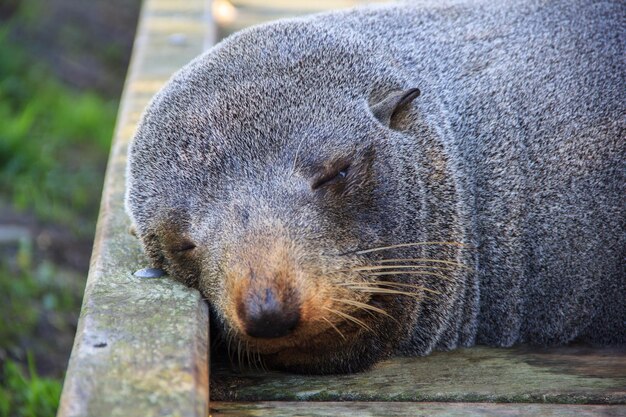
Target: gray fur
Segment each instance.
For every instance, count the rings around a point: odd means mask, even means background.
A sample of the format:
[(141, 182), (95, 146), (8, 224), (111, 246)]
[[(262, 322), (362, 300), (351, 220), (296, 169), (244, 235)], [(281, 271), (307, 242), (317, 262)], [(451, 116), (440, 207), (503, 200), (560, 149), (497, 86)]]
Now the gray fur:
[[(508, 1), (486, 2), (435, 1), (421, 4), (370, 7), (281, 21), (247, 29), (225, 40), (178, 72), (147, 108), (129, 152), (127, 210), (153, 261), (202, 291), (213, 306), (216, 320), (228, 327), (218, 305), (223, 293), (223, 254), (246, 238), (250, 229), (289, 235), (306, 258), (326, 264), (328, 254), (406, 242), (429, 241), (459, 241), (466, 247), (426, 246), (385, 252), (385, 257), (434, 257), (458, 260), (472, 268), (450, 272), (448, 281), (413, 276), (397, 278), (423, 284), (441, 292), (420, 303), (401, 303), (402, 327), (360, 339), (330, 362), (295, 370), (327, 372), (359, 370), (394, 352), (419, 355), (478, 343), (499, 346), (527, 343), (544, 345), (563, 344), (579, 339), (602, 344), (626, 344), (626, 68), (626, 7), (623, 1)], [(358, 159), (366, 150), (374, 155), (368, 172), (374, 177), (328, 205), (311, 191), (310, 182), (317, 163), (345, 154)], [(202, 254), (197, 258), (178, 260), (166, 251), (157, 220), (201, 242)], [(389, 128), (375, 119), (370, 108), (396, 91), (418, 87), (422, 95), (392, 117)]]

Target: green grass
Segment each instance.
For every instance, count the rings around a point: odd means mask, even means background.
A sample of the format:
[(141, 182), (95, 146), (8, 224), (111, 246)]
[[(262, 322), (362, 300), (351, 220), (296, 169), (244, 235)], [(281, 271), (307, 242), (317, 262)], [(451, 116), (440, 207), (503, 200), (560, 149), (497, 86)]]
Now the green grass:
[[(38, 223), (54, 224), (87, 241), (92, 236), (99, 205), (104, 170), (113, 130), (117, 103), (104, 100), (95, 93), (73, 90), (60, 83), (35, 57), (27, 55), (17, 41), (9, 36), (13, 27), (25, 24), (28, 20), (28, 11), (35, 12), (31, 6), (24, 12), (17, 12), (10, 22), (1, 22), (0, 31), (0, 205), (34, 215)], [(63, 364), (70, 353), (59, 349), (59, 340), (63, 338), (65, 346), (70, 344), (80, 305), (85, 273), (68, 270), (45, 259), (40, 259), (28, 240), (24, 240), (15, 248), (0, 247), (0, 417), (43, 417), (56, 415), (63, 379), (39, 376), (35, 362), (42, 374), (52, 364)]]
[(36, 370), (34, 358), (45, 359), (48, 363), (63, 364), (67, 359), (68, 351), (59, 350), (60, 340), (64, 340), (63, 345), (69, 346), (80, 306), (84, 283), (83, 277), (74, 272), (63, 270), (49, 261), (34, 262), (32, 246), (25, 240), (19, 244), (19, 249), (13, 258), (0, 258), (0, 344), (0, 417), (27, 417), (54, 416), (59, 402), (62, 385), (62, 379), (57, 368), (54, 378), (44, 378), (39, 376)]
[(28, 356), (28, 372), (24, 372), (19, 364), (9, 360), (4, 363), (0, 379), (3, 383), (0, 387), (0, 417), (13, 417), (17, 416), (26, 417), (51, 417), (55, 416), (58, 405), (62, 387), (61, 381), (40, 377), (37, 373), (32, 355)]
[(58, 223), (72, 229), (82, 235), (89, 235), (93, 230), (102, 184), (102, 174), (112, 135), (117, 102), (106, 102), (94, 93), (72, 91), (62, 85), (31, 57), (27, 56), (7, 38), (8, 28), (0, 32), (0, 194), (9, 200), (15, 208), (33, 211), (41, 220)]
[(10, 357), (24, 359), (28, 348), (38, 355), (50, 355), (58, 343), (58, 337), (41, 337), (37, 334), (44, 328), (58, 336), (63, 333), (73, 335), (75, 321), (81, 302), (85, 281), (75, 272), (60, 269), (52, 263), (44, 260), (35, 265), (31, 261), (30, 248), (26, 245), (22, 245), (16, 256), (16, 264), (6, 260), (0, 260), (0, 314), (2, 318), (0, 322), (0, 352), (7, 352)]

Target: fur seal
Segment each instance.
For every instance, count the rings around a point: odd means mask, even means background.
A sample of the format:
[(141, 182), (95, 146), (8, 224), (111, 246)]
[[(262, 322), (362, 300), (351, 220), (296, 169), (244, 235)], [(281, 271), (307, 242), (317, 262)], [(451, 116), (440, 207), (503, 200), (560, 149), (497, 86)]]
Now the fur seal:
[(227, 342), (245, 346), (251, 356), (259, 356), (270, 366), (309, 374), (359, 371), (392, 354), (419, 355), (478, 344), (505, 346), (521, 343), (553, 345), (579, 340), (600, 344), (626, 344), (626, 161), (625, 4), (621, 1), (436, 1), (412, 5), (374, 6), (264, 24), (234, 34), (180, 70), (156, 96), (146, 110), (129, 150), (126, 207), (153, 265), (202, 292), (209, 302), (213, 321)]

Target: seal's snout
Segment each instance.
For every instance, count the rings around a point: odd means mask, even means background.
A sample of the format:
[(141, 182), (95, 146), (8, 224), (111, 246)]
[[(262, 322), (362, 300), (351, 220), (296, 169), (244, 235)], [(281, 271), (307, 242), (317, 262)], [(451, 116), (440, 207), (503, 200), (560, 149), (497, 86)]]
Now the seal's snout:
[(252, 337), (263, 338), (276, 338), (288, 335), (296, 328), (300, 319), (300, 306), (298, 301), (292, 296), (286, 297), (282, 297), (269, 288), (259, 291), (251, 291), (239, 304), (237, 310), (240, 319), (247, 334)]
[[(292, 335), (307, 327), (306, 323), (308, 319), (306, 304), (308, 297), (307, 286), (303, 286), (303, 275), (296, 263), (297, 254), (288, 240), (266, 232), (266, 236), (251, 235), (239, 244), (238, 251), (233, 254), (234, 262), (227, 264), (226, 283), (227, 287), (225, 312), (227, 320), (243, 335), (256, 339), (276, 339)], [(275, 344), (274, 341), (267, 343), (257, 340), (256, 343)]]

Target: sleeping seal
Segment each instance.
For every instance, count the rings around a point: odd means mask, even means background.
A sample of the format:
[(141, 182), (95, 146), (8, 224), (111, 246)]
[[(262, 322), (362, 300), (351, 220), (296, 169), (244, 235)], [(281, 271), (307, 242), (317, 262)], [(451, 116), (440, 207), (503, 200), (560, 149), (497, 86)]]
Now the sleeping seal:
[(551, 345), (579, 340), (600, 344), (626, 344), (626, 301), (625, 36), (626, 6), (623, 1), (436, 1), (415, 5), (376, 6), (275, 22), (245, 30), (228, 38), (180, 70), (156, 96), (146, 110), (129, 151), (126, 207), (153, 265), (197, 289), (209, 300), (212, 318), (223, 338), (272, 366), (309, 374), (359, 371), (392, 354), (418, 355), (477, 344), (508, 346), (520, 343)]

